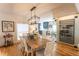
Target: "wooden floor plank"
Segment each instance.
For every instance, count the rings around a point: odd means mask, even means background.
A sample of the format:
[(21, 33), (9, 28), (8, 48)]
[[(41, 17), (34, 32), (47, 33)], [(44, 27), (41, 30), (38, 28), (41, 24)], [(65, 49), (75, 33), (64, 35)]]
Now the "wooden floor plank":
[[(55, 52), (55, 57), (56, 55), (56, 54), (60, 54), (62, 56), (79, 56), (79, 48), (75, 48), (72, 46), (62, 43), (54, 43), (56, 44), (54, 54)], [(0, 56), (21, 56), (22, 55), (20, 49), (19, 51), (17, 46), (19, 45), (12, 45), (14, 46), (6, 47), (0, 47)]]

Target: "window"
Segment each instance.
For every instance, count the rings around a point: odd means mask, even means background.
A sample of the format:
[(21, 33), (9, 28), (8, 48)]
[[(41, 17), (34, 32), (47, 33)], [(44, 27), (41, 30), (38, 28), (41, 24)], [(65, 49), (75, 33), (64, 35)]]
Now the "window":
[(22, 37), (27, 35), (29, 27), (28, 28), (28, 24), (17, 24), (17, 38), (19, 41)]

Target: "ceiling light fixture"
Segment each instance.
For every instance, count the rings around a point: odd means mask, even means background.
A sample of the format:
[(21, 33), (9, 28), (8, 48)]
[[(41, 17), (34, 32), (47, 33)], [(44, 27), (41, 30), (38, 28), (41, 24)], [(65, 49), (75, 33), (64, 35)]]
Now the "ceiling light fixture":
[(31, 17), (27, 20), (29, 21), (31, 25), (35, 24), (39, 24), (38, 23), (37, 21), (41, 18), (37, 16), (36, 13), (36, 6), (35, 6), (30, 9), (31, 13)]

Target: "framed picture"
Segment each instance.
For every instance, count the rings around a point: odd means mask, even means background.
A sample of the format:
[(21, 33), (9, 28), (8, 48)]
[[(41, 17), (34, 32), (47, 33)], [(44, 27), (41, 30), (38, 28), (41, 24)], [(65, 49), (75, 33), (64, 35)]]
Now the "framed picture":
[(43, 27), (44, 29), (48, 29), (48, 26), (49, 22), (43, 22)]
[(2, 32), (14, 32), (14, 22), (12, 21), (2, 21)]

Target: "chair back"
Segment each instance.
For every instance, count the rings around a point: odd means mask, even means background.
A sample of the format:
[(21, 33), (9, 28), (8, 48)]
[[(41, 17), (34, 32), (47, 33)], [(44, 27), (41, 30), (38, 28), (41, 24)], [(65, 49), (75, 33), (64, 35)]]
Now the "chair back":
[(45, 56), (53, 56), (54, 54), (55, 47), (55, 43), (53, 42), (48, 42), (46, 45), (46, 47), (44, 53)]

